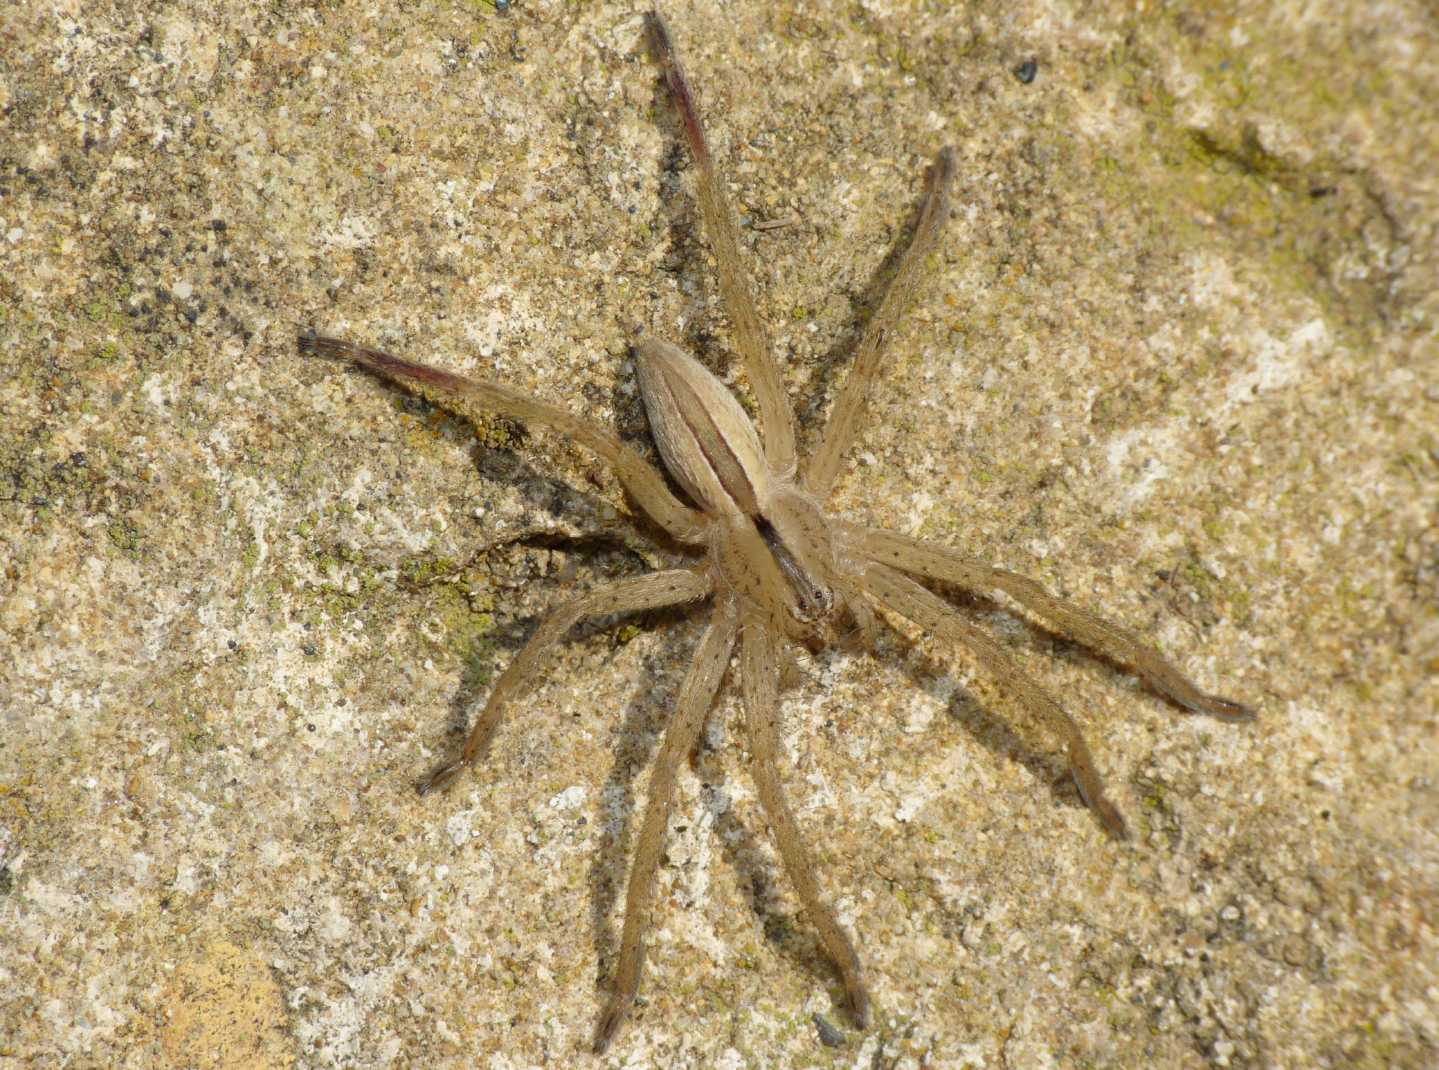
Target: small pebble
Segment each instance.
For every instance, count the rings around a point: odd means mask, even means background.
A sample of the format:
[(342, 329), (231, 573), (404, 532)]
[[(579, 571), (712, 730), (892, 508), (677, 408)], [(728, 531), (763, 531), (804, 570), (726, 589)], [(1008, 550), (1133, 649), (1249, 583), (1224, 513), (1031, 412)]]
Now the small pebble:
[(823, 1015), (816, 1013), (811, 1016), (817, 1030), (820, 1042), (825, 1046), (833, 1048), (842, 1046), (845, 1040), (843, 1032), (826, 1019)]

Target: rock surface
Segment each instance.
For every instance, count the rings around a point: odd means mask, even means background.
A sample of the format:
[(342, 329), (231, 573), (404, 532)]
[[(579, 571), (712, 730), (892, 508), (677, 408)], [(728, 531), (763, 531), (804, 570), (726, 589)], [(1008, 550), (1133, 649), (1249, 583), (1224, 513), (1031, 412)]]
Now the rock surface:
[[(680, 5), (667, 10), (739, 209), (757, 290), (806, 430), (817, 428), (936, 149), (952, 143), (961, 160), (957, 207), (928, 286), (902, 333), (836, 510), (980, 554), (1145, 633), (1205, 686), (1256, 705), (1258, 722), (1238, 727), (1178, 713), (1126, 675), (989, 602), (955, 597), (1082, 721), (1135, 837), (1112, 843), (1076, 798), (1055, 740), (959, 653), (900, 628), (870, 657), (843, 649), (809, 657), (785, 707), (789, 787), (845, 923), (858, 937), (879, 1012), (874, 1030), (857, 1033), (767, 840), (730, 691), (681, 782), (640, 1006), (603, 1065), (684, 1067), (1435, 1066), (1439, 1041), (1439, 683), (1439, 25), (1431, 4), (1236, 2), (1219, 15), (1123, 5), (863, 3)], [(0, 1066), (220, 1068), (567, 1067), (587, 1045), (613, 955), (646, 769), (696, 632), (692, 618), (666, 613), (583, 630), (500, 734), (487, 767), (436, 799), (414, 795), (545, 608), (574, 591), (671, 560), (596, 460), (547, 433), (497, 421), (476, 430), (359, 373), (296, 355), (296, 330), (309, 325), (569, 403), (648, 449), (626, 344), (646, 329), (727, 368), (727, 336), (677, 139), (635, 8), (608, 3), (280, 5), (224, 0), (101, 6), (57, 0), (9, 11), (0, 81), (0, 947)]]

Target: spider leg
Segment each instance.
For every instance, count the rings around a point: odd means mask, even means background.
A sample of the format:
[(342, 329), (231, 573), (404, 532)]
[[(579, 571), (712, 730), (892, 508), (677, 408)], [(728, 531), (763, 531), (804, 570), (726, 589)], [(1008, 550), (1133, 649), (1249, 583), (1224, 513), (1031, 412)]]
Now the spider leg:
[(793, 416), (766, 332), (754, 304), (752, 287), (740, 253), (736, 226), (705, 136), (696, 101), (664, 21), (657, 10), (648, 15), (653, 42), (697, 173), (697, 195), (705, 230), (714, 253), (722, 301), (732, 324), (735, 343), (757, 403), (766, 458), (776, 475), (791, 476), (797, 467)]
[(746, 620), (741, 637), (741, 677), (747, 729), (752, 756), (751, 771), (786, 872), (797, 890), (802, 905), (819, 932), (823, 946), (841, 974), (854, 1018), (863, 1029), (870, 1025), (869, 997), (862, 978), (862, 967), (856, 951), (819, 890), (814, 861), (805, 846), (783, 790), (777, 764), (779, 746), (777, 736), (779, 662), (775, 653), (781, 639), (757, 617)]
[(828, 496), (846, 454), (859, 433), (869, 395), (880, 369), (885, 347), (900, 318), (913, 300), (925, 262), (938, 245), (950, 207), (949, 195), (957, 167), (954, 149), (946, 147), (938, 153), (931, 167), (920, 213), (911, 241), (875, 311), (864, 328), (857, 347), (854, 364), (831, 411), (818, 449), (810, 459), (804, 477), (805, 487), (821, 502)]
[(845, 535), (856, 543), (862, 556), (933, 579), (952, 583), (971, 591), (1000, 590), (1086, 647), (1133, 668), (1151, 687), (1185, 709), (1230, 720), (1251, 720), (1254, 711), (1236, 701), (1203, 692), (1158, 653), (1127, 630), (1052, 595), (1032, 579), (1007, 570), (995, 568), (949, 549), (880, 529), (847, 526)]
[(698, 600), (711, 593), (711, 583), (702, 573), (680, 569), (653, 573), (608, 584), (551, 610), (534, 634), (497, 680), (480, 715), (471, 729), (459, 758), (436, 769), (417, 789), (422, 796), (448, 785), (463, 769), (475, 764), (485, 754), (507, 706), (543, 665), (550, 652), (581, 618), (652, 609)]
[(1045, 717), (1066, 742), (1071, 772), (1082, 798), (1104, 825), (1117, 838), (1127, 836), (1124, 818), (1106, 796), (1089, 748), (1074, 720), (1041, 688), (1034, 683), (994, 639), (959, 617), (948, 604), (913, 580), (880, 563), (871, 563), (864, 572), (864, 588), (887, 609), (911, 620), (935, 634), (966, 647), (990, 674), (1035, 712)]
[(656, 871), (661, 853), (678, 767), (693, 748), (720, 685), (734, 645), (737, 629), (737, 615), (731, 600), (718, 604), (681, 688), (674, 717), (669, 724), (649, 782), (647, 805), (628, 884), (620, 953), (609, 998), (598, 1022), (593, 1043), (594, 1053), (601, 1053), (610, 1045), (636, 995), (644, 954), (644, 936), (649, 924)]
[(700, 542), (708, 525), (703, 514), (683, 504), (669, 490), (661, 476), (642, 457), (615, 436), (561, 408), (545, 403), (503, 384), (474, 380), (343, 340), (304, 333), (298, 338), (301, 351), (350, 361), (474, 422), (484, 413), (496, 413), (523, 421), (550, 427), (597, 454), (613, 468), (622, 485), (640, 507), (679, 542)]

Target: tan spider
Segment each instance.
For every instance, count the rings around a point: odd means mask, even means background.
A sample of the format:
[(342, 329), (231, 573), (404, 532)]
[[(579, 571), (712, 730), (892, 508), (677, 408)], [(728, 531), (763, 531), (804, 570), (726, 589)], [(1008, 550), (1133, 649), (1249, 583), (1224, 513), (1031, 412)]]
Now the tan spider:
[(1241, 704), (1201, 692), (1167, 661), (1125, 630), (1045, 592), (1029, 579), (937, 545), (830, 517), (821, 509), (856, 438), (885, 346), (943, 232), (955, 168), (953, 150), (941, 150), (932, 166), (915, 232), (875, 313), (863, 329), (854, 362), (812, 457), (800, 466), (793, 418), (738, 249), (736, 227), (702, 129), (697, 107), (662, 19), (652, 12), (649, 27), (695, 168), (698, 202), (717, 265), (721, 295), (759, 413), (762, 437), (732, 394), (705, 367), (671, 344), (647, 336), (636, 344), (636, 364), (643, 400), (662, 459), (693, 505), (676, 498), (661, 475), (615, 436), (564, 410), (497, 383), (476, 381), (336, 339), (304, 334), (301, 350), (350, 360), (468, 418), (491, 412), (553, 428), (606, 459), (635, 503), (678, 542), (699, 556), (692, 565), (608, 584), (553, 610), (495, 684), (457, 759), (439, 768), (419, 787), (422, 794), (442, 787), (483, 758), (506, 709), (536, 675), (547, 656), (579, 620), (709, 600), (712, 614), (682, 687), (649, 782), (647, 805), (629, 880), (619, 961), (593, 1043), (598, 1053), (612, 1041), (637, 993), (656, 873), (678, 768), (694, 746), (736, 647), (753, 776), (784, 867), (840, 976), (855, 1020), (867, 1028), (871, 1011), (859, 957), (820, 890), (812, 858), (785, 798), (777, 770), (777, 710), (787, 643), (819, 644), (844, 628), (871, 638), (876, 624), (871, 602), (967, 649), (980, 665), (1048, 723), (1065, 741), (1071, 772), (1083, 798), (1110, 834), (1125, 836), (1124, 819), (1106, 795), (1085, 741), (1071, 717), (1022, 671), (1000, 645), (906, 573), (977, 592), (1002, 591), (1056, 629), (1119, 663), (1131, 666), (1150, 686), (1183, 708), (1237, 720), (1251, 715)]

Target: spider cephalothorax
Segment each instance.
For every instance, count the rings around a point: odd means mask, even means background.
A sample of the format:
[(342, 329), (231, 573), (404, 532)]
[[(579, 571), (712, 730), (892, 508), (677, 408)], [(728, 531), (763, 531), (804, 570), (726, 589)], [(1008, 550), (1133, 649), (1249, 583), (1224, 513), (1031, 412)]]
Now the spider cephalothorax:
[(1106, 796), (1084, 739), (1070, 716), (989, 637), (907, 573), (979, 592), (1001, 591), (1059, 631), (1135, 670), (1150, 686), (1184, 708), (1235, 720), (1250, 715), (1240, 704), (1202, 692), (1157, 653), (1123, 629), (1050, 595), (1033, 581), (944, 547), (830, 517), (821, 507), (857, 434), (884, 347), (943, 231), (956, 164), (952, 150), (941, 150), (934, 161), (915, 230), (880, 304), (861, 332), (852, 369), (834, 405), (814, 455), (800, 464), (791, 408), (750, 291), (731, 214), (706, 142), (696, 105), (662, 19), (652, 13), (649, 25), (695, 168), (701, 214), (717, 262), (720, 291), (760, 417), (758, 431), (733, 395), (701, 364), (669, 343), (646, 337), (636, 345), (636, 366), (647, 415), (666, 468), (694, 504), (676, 498), (660, 474), (615, 436), (559, 408), (497, 383), (476, 381), (344, 341), (308, 334), (299, 339), (304, 351), (349, 359), (466, 416), (498, 413), (556, 429), (606, 459), (639, 509), (697, 555), (692, 564), (611, 583), (554, 609), (495, 683), (457, 759), (439, 768), (421, 786), (422, 794), (442, 787), (484, 755), (506, 708), (533, 677), (549, 651), (580, 619), (709, 600), (713, 608), (655, 764), (627, 892), (620, 955), (593, 1045), (602, 1051), (613, 1038), (637, 992), (654, 883), (677, 769), (694, 745), (736, 647), (752, 770), (784, 866), (843, 981), (852, 1011), (862, 1027), (869, 1022), (869, 1000), (857, 952), (820, 891), (809, 851), (790, 810), (777, 773), (776, 712), (787, 643), (822, 641), (846, 620), (865, 638), (877, 627), (872, 603), (959, 645), (1063, 737), (1078, 791), (1111, 834), (1125, 835), (1124, 819)]

